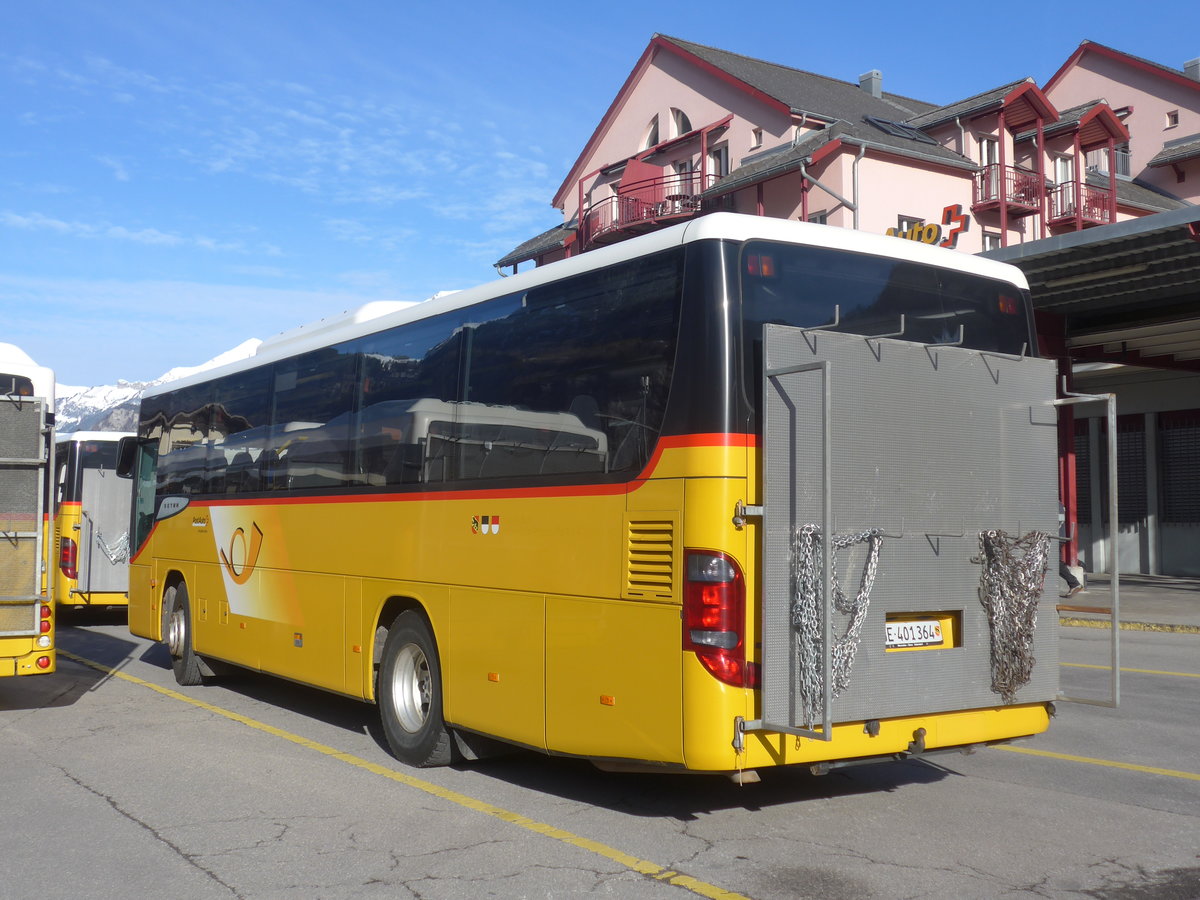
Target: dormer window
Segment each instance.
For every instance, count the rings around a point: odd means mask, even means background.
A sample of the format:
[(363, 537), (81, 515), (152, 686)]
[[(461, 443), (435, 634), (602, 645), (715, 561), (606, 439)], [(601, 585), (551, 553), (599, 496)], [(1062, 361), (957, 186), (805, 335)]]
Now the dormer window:
[(671, 109), (674, 129), (674, 136), (677, 137), (688, 133), (693, 130), (688, 116), (681, 110), (675, 108)]
[(643, 142), (643, 149), (649, 149), (655, 146), (660, 142), (659, 133), (659, 118), (657, 113), (651, 120), (648, 126), (645, 138)]

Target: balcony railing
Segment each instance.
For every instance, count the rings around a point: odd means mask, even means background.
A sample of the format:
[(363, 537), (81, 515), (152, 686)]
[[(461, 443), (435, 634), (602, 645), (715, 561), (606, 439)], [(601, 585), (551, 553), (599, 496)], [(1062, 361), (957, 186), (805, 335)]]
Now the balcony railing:
[(1003, 204), (1018, 215), (1028, 215), (1040, 211), (1044, 189), (1042, 179), (1036, 172), (1018, 167), (990, 164), (975, 174), (973, 207), (978, 211), (997, 208)]
[[(1107, 148), (1100, 148), (1086, 152), (1086, 165), (1088, 171), (1106, 175), (1109, 174), (1109, 154)], [(1115, 161), (1115, 173), (1117, 177), (1131, 177), (1131, 155), (1129, 150), (1119, 148), (1114, 150), (1113, 157)]]
[(715, 206), (701, 197), (702, 190), (717, 183), (720, 176), (709, 175), (702, 179), (700, 173), (674, 174), (621, 186), (619, 193), (596, 202), (586, 209), (581, 217), (581, 235), (584, 247), (608, 237), (610, 241), (635, 233), (652, 230), (665, 220), (689, 217), (701, 212), (711, 211)]
[(1072, 181), (1061, 183), (1052, 188), (1049, 197), (1049, 223), (1054, 224), (1076, 219), (1077, 210), (1077, 196), (1079, 217), (1084, 224), (1108, 224), (1114, 221), (1110, 204), (1111, 194), (1110, 189), (1085, 183)]

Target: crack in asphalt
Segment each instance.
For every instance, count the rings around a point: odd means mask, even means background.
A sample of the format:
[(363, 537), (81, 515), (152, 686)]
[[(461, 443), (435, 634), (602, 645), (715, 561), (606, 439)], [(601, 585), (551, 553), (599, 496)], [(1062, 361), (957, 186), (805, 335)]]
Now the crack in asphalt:
[(240, 900), (246, 900), (243, 895), (214, 872), (203, 865), (191, 854), (165, 836), (154, 827), (126, 810), (112, 797), (92, 787), (63, 767), (56, 764), (55, 768), (81, 789), (104, 801), (117, 813), (144, 830), (186, 862)]

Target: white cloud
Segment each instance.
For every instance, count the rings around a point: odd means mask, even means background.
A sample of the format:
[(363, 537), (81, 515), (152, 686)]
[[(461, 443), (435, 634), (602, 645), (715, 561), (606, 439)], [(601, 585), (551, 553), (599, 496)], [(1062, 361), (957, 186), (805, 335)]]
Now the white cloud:
[(379, 227), (359, 220), (347, 218), (327, 219), (324, 224), (327, 230), (336, 240), (364, 245), (373, 245), (388, 251), (394, 251), (402, 248), (418, 237), (419, 233), (416, 229), (392, 226)]
[(121, 161), (111, 156), (99, 156), (95, 158), (103, 165), (112, 170), (114, 178), (119, 181), (127, 182), (131, 179), (127, 170)]
[(133, 228), (111, 223), (94, 223), (62, 220), (39, 213), (21, 214), (10, 211), (0, 211), (0, 226), (29, 231), (47, 231), (66, 236), (88, 239), (110, 239), (152, 246), (175, 247), (191, 247), (214, 252), (279, 254), (278, 247), (268, 246), (252, 248), (239, 241), (223, 241), (202, 235), (184, 235), (167, 232), (154, 228)]

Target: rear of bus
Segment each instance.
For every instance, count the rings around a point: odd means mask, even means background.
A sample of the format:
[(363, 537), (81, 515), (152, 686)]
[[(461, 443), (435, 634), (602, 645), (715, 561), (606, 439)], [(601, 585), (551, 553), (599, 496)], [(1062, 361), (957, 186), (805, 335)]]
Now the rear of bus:
[[(689, 479), (683, 527), (684, 750), (688, 769), (727, 771), (800, 763), (824, 772), (831, 765), (982, 745), (1043, 732), (1058, 690), (1056, 615), (1043, 581), (1057, 510), (1054, 362), (1033, 357), (1032, 313), (1024, 278), (1015, 268), (898, 240), (769, 219), (739, 219), (736, 228), (692, 247), (705, 257), (706, 283), (724, 286), (726, 319), (713, 312), (706, 332), (726, 331), (728, 343), (710, 342), (707, 361), (679, 358), (673, 412), (684, 394), (700, 391), (728, 411), (726, 446), (746, 445), (745, 481), (731, 465), (726, 480)], [(735, 372), (728, 394), (706, 370)], [(695, 237), (717, 228), (714, 216), (691, 225)], [(723, 424), (696, 411), (699, 432)]]
[(43, 674), (55, 670), (54, 614), (48, 582), (49, 478), (53, 463), (53, 431), (54, 379), (51, 370), (37, 366), (20, 349), (8, 344), (0, 344), (0, 676)]
[(131, 480), (117, 477), (115, 469), (120, 438), (129, 435), (117, 432), (78, 432), (58, 435), (56, 456), (56, 500), (54, 538), (54, 595), (59, 606), (126, 606), (128, 602), (129, 526), (131, 493)]

